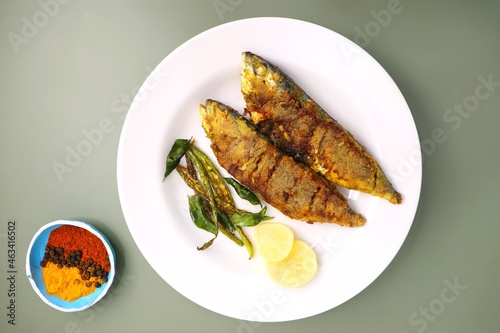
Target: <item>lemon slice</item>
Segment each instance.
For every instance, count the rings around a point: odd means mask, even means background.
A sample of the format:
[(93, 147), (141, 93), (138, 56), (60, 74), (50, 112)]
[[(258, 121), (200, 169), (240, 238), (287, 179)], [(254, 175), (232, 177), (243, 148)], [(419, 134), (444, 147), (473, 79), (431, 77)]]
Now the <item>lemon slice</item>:
[(261, 222), (254, 228), (254, 244), (257, 251), (266, 261), (278, 261), (287, 257), (291, 250), (294, 240), (294, 234), (290, 227), (284, 224), (275, 222)]
[(299, 240), (295, 240), (290, 253), (285, 259), (278, 261), (267, 261), (266, 264), (267, 270), (272, 281), (285, 288), (295, 288), (300, 287), (310, 282), (315, 275), (318, 269), (318, 263), (316, 254), (310, 246), (304, 242)]

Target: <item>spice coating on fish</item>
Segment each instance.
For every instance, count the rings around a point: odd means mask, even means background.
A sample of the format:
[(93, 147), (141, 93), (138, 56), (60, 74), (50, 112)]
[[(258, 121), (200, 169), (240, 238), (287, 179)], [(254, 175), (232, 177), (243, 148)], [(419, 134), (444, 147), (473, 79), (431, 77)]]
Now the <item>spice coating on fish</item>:
[(269, 140), (257, 131), (256, 127), (248, 120), (230, 107), (213, 100), (207, 100), (205, 106), (201, 105), (200, 110), (202, 118), (202, 124), (207, 136), (211, 141), (211, 147), (220, 165), (229, 172), (232, 176), (259, 196), (265, 201), (292, 219), (302, 220), (311, 223), (317, 222), (324, 223), (336, 223), (343, 226), (362, 226), (365, 222), (365, 218), (351, 209), (347, 201), (338, 190), (322, 177), (309, 168), (277, 150)]
[(340, 186), (381, 197), (393, 203), (401, 203), (402, 199), (401, 194), (395, 190), (379, 165), (356, 139), (311, 98), (288, 76), (275, 66), (264, 59), (250, 52), (244, 52), (242, 56), (241, 88), (246, 104), (246, 110), (250, 115), (252, 122), (258, 127), (259, 131), (272, 140), (278, 148), (299, 161), (306, 164), (332, 182)]

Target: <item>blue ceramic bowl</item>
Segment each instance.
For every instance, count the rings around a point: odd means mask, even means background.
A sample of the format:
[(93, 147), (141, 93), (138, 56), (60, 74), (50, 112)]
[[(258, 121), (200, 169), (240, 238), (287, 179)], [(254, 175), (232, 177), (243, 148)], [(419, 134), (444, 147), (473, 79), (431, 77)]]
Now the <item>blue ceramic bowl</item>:
[[(85, 310), (103, 298), (109, 289), (113, 281), (115, 274), (115, 253), (107, 238), (93, 226), (87, 223), (77, 221), (59, 220), (45, 225), (35, 234), (31, 242), (27, 253), (26, 268), (27, 277), (35, 291), (43, 301), (55, 309), (65, 312), (72, 312)], [(111, 267), (108, 277), (108, 281), (98, 288), (91, 294), (70, 302), (59, 298), (55, 296), (47, 294), (44, 282), (42, 276), (42, 270), (40, 263), (44, 256), (45, 249), (51, 231), (62, 225), (71, 225), (83, 228), (92, 233), (100, 239), (107, 250)]]

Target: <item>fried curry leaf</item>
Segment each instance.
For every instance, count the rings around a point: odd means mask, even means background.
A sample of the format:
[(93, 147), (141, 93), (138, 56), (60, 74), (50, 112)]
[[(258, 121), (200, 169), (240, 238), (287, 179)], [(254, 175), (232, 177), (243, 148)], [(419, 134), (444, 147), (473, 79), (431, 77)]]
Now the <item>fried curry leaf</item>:
[(213, 234), (216, 234), (217, 230), (215, 225), (210, 219), (205, 212), (203, 205), (202, 198), (197, 195), (188, 196), (189, 204), (189, 210), (191, 218), (194, 224), (199, 228), (207, 231)]
[(236, 231), (236, 227), (235, 226), (226, 212), (221, 209), (218, 209), (218, 213), (219, 223), (225, 227), (232, 233), (233, 233)]
[(232, 223), (227, 215), (224, 211), (220, 210), (218, 212), (220, 220), (220, 224), (217, 226), (213, 223), (209, 217), (211, 214), (209, 210), (210, 206), (208, 202), (204, 198), (199, 195), (188, 196), (189, 204), (189, 210), (193, 223), (199, 228), (209, 232), (215, 235), (212, 239), (207, 242), (200, 247), (197, 247), (198, 250), (204, 250), (210, 246), (218, 235), (217, 228), (232, 241), (239, 246), (245, 245), (248, 249), (248, 244), (246, 244), (247, 239), (241, 240), (239, 239), (233, 234), (237, 229)]
[[(229, 216), (224, 210), (219, 207), (217, 207), (217, 215), (219, 226), (225, 227), (229, 232), (234, 233), (236, 230), (236, 228)], [(210, 204), (207, 199), (202, 196), (203, 195), (198, 195), (201, 207), (203, 210), (206, 216), (211, 216), (211, 208)]]
[(259, 199), (251, 190), (241, 184), (233, 178), (224, 178), (228, 184), (232, 186), (235, 190), (239, 197), (249, 202), (254, 205), (259, 205), (262, 207), (261, 201)]
[[(195, 194), (188, 197), (190, 215), (193, 222), (197, 227), (213, 234), (212, 238), (197, 249), (204, 250), (211, 246), (218, 236), (219, 231), (239, 246), (245, 246), (251, 259), (254, 253), (252, 244), (242, 228), (254, 226), (264, 220), (273, 218), (265, 215), (267, 209), (253, 192), (232, 178), (223, 178), (214, 164), (207, 155), (194, 145), (194, 138), (189, 140), (183, 139), (176, 140), (167, 158), (165, 178), (175, 169), (187, 185), (194, 190)], [(253, 204), (263, 207), (257, 214), (236, 208), (229, 186), (230, 184), (239, 196)], [(181, 165), (180, 160), (185, 157), (186, 166)]]
[(261, 221), (268, 220), (272, 219), (274, 217), (267, 216), (265, 215), (267, 208), (268, 207), (263, 207), (260, 212), (256, 213), (252, 213), (244, 211), (245, 212), (240, 212), (232, 214), (231, 218), (234, 224), (238, 226), (245, 227), (249, 227), (254, 226), (260, 223)]
[(166, 170), (164, 176), (164, 181), (172, 171), (179, 165), (180, 161), (185, 154), (189, 148), (190, 144), (192, 143), (192, 139), (189, 140), (185, 139), (177, 139), (174, 143), (167, 157), (166, 162)]
[(201, 251), (202, 250), (204, 250), (211, 246), (215, 239), (216, 239), (217, 235), (214, 236), (214, 237), (205, 243), (204, 244), (203, 246), (199, 247), (196, 248)]

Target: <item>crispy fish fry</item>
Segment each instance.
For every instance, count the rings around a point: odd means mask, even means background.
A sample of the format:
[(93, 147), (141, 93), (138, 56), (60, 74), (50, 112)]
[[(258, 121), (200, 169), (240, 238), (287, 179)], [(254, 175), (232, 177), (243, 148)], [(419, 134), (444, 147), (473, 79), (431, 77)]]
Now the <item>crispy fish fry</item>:
[(247, 106), (246, 110), (250, 115), (252, 121), (264, 135), (270, 138), (282, 151), (309, 166), (315, 171), (322, 174), (333, 183), (346, 188), (368, 193), (386, 199), (394, 204), (402, 202), (401, 194), (395, 190), (379, 165), (356, 139), (304, 92), (295, 82), (278, 68), (264, 59), (249, 52), (244, 52), (242, 56), (241, 89)]
[(220, 165), (239, 181), (259, 196), (265, 201), (291, 218), (308, 222), (335, 223), (344, 226), (362, 226), (366, 221), (363, 216), (353, 211), (348, 205), (347, 201), (338, 190), (321, 176), (306, 166), (281, 153), (274, 146), (267, 138), (260, 134), (252, 123), (230, 107), (213, 100), (207, 100), (205, 106), (200, 105), (200, 111), (202, 118), (202, 124), (207, 136), (211, 141), (211, 147)]

